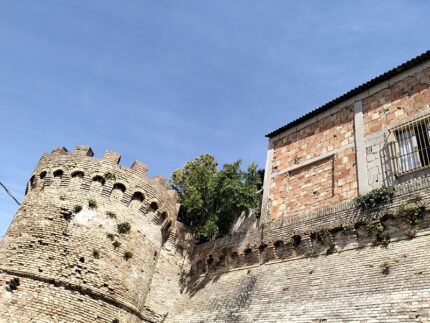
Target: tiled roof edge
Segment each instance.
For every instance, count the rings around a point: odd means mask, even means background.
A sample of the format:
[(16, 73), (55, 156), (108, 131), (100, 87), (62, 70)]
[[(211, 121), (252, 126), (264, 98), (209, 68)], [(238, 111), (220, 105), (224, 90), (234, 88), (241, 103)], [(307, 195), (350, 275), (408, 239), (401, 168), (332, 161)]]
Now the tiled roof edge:
[(370, 88), (399, 74), (430, 59), (430, 50), (390, 70), (353, 89), (331, 101), (293, 121), (267, 134), (266, 137), (270, 138), (301, 123), (313, 117), (320, 113), (325, 111), (338, 104)]

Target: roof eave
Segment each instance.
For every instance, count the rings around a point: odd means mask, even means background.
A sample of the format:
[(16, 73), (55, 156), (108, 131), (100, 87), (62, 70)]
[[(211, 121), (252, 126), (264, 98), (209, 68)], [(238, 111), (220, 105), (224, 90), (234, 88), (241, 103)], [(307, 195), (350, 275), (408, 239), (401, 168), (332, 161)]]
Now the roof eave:
[(430, 59), (430, 50), (390, 70), (353, 89), (333, 100), (304, 115), (301, 117), (277, 129), (267, 134), (266, 133), (266, 137), (271, 138), (319, 114), (350, 98), (359, 94), (364, 91), (369, 89), (374, 86), (395, 76)]

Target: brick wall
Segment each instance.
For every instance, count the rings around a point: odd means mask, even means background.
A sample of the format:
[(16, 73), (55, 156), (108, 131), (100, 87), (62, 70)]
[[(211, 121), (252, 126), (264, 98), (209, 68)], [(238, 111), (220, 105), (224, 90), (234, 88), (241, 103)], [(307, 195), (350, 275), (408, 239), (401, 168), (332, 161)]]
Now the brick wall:
[(153, 312), (163, 317), (172, 310), (176, 302), (179, 298), (185, 287), (187, 282), (187, 275), (189, 271), (194, 245), (194, 235), (191, 230), (180, 222), (176, 222), (175, 227), (175, 233), (170, 236), (161, 250), (151, 284), (145, 305), (149, 309)]
[[(363, 194), (382, 185), (395, 185), (407, 182), (417, 176), (425, 175), (426, 171), (411, 176), (395, 177), (391, 168), (388, 152), (387, 144), (391, 129), (420, 117), (430, 116), (430, 61), (417, 66), (375, 86), (371, 89), (333, 107), (306, 121), (271, 138), (269, 148), (273, 146), (273, 157), (269, 154), (268, 166), (269, 178), (265, 189), (270, 191), (265, 199), (263, 209), (269, 210), (269, 216), (274, 219), (288, 218), (297, 214), (335, 205), (340, 202), (350, 200), (358, 195), (359, 182)], [(334, 159), (332, 170), (326, 165), (324, 175), (319, 172), (323, 160), (327, 162), (329, 157)], [(327, 179), (332, 176), (332, 197), (326, 192), (329, 188)], [(364, 159), (360, 170), (357, 167), (357, 154)], [(321, 185), (322, 177), (327, 185)], [(358, 102), (361, 109), (355, 109)], [(358, 120), (363, 126), (355, 124)], [(323, 200), (322, 195), (329, 196)], [(360, 151), (356, 150), (363, 147)]]
[(271, 217), (275, 219), (287, 218), (301, 212), (308, 212), (323, 207), (334, 205), (340, 201), (349, 200), (357, 195), (357, 182), (356, 178), (353, 124), (354, 115), (352, 106), (349, 106), (324, 116), (314, 122), (296, 130), (272, 139), (274, 143), (274, 150), (272, 172), (273, 181), (270, 188), (271, 212)]
[[(146, 166), (136, 161), (130, 169), (117, 164), (121, 156), (108, 150), (102, 160), (93, 158), (90, 147), (78, 146), (72, 154), (60, 147), (49, 154), (43, 155), (29, 182), (26, 195), (0, 245), (0, 270), (3, 274), (1, 317), (15, 315), (23, 321), (39, 317), (35, 306), (41, 306), (44, 310), (40, 317), (48, 317), (51, 312), (53, 321), (57, 314), (75, 318), (77, 322), (88, 322), (87, 316), (99, 312), (101, 317), (91, 316), (99, 322), (111, 322), (122, 317), (122, 322), (157, 319), (158, 315), (145, 307), (145, 303), (157, 262), (162, 252), (162, 247), (169, 234), (175, 227), (171, 224), (177, 218), (176, 193), (168, 190), (165, 182), (157, 178), (153, 180), (146, 177)], [(72, 312), (77, 309), (82, 300), (96, 299), (87, 304), (95, 307), (81, 316)], [(5, 292), (5, 282), (20, 276), (22, 284), (15, 290)], [(132, 225), (128, 233), (120, 233), (117, 226), (125, 221)], [(28, 306), (28, 297), (35, 297), (34, 305)], [(90, 200), (95, 201), (97, 205), (90, 206)], [(127, 260), (126, 254), (132, 255)]]
[(393, 174), (389, 159), (387, 144), (388, 138), (390, 134), (390, 130), (402, 124), (430, 114), (430, 68), (424, 66), (405, 78), (400, 78), (381, 88), (374, 94), (368, 97), (363, 100), (363, 114), (364, 124), (367, 168), (368, 172), (368, 181), (370, 189), (376, 188), (382, 185), (395, 185), (410, 180), (411, 176), (405, 176), (397, 179)]
[(430, 102), (430, 68), (426, 68), (411, 75), (399, 80), (374, 94), (368, 97), (363, 100), (363, 114), (366, 136), (382, 130), (388, 126), (412, 116), (422, 111), (427, 109)]
[[(412, 227), (403, 220), (396, 218), (383, 220), (391, 237), (391, 243), (386, 247), (374, 244), (374, 236), (369, 236), (364, 226), (353, 226), (365, 217), (385, 219), (384, 214), (392, 214), (409, 197), (419, 194), (430, 203), (430, 177), (397, 186), (394, 202), (366, 212), (358, 212), (352, 204), (348, 202), (324, 211), (320, 211), (272, 224), (266, 227), (237, 234), (197, 246), (194, 252), (195, 257), (192, 267), (192, 278), (186, 290), (172, 312), (167, 315), (166, 322), (331, 322), (370, 321), (427, 322), (430, 317), (430, 275), (427, 250), (430, 246), (430, 213), (427, 212), (414, 239), (407, 236)], [(324, 242), (319, 240), (310, 233), (327, 232)], [(296, 246), (291, 242), (293, 236), (301, 236), (300, 244)], [(384, 266), (389, 266), (389, 274), (383, 273)], [(314, 256), (306, 258), (310, 250)]]

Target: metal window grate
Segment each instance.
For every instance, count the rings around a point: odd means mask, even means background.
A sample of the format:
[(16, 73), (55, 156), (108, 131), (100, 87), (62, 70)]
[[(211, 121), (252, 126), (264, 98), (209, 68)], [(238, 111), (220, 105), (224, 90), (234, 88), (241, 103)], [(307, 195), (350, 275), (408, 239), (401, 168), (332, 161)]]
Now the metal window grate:
[(395, 176), (400, 176), (408, 173), (430, 167), (430, 117), (419, 119), (407, 124), (392, 130), (394, 136), (393, 141), (388, 143), (389, 154), (392, 168), (394, 171)]

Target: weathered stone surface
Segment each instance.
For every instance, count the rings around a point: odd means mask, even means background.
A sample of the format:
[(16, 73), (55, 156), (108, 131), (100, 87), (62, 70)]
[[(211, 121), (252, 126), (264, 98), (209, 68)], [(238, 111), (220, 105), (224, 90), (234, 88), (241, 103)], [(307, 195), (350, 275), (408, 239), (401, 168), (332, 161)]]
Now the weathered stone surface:
[[(103, 160), (93, 158), (91, 148), (79, 145), (72, 154), (63, 148), (55, 149), (51, 155), (44, 156), (37, 166), (28, 185), (26, 196), (0, 245), (0, 266), (3, 282), (18, 277), (21, 283), (14, 291), (6, 291), (3, 285), (0, 317), (10, 317), (10, 322), (14, 321), (17, 312), (22, 321), (43, 317), (35, 308), (42, 306), (47, 319), (52, 312), (51, 320), (56, 321), (56, 314), (70, 321), (88, 322), (90, 317), (101, 322), (111, 322), (117, 318), (122, 322), (136, 322), (147, 319), (157, 319), (157, 314), (151, 312), (145, 305), (151, 283), (160, 255), (165, 256), (163, 246), (170, 235), (175, 237), (176, 197), (163, 187), (153, 184), (143, 171), (136, 172), (136, 164), (144, 171), (145, 165), (135, 163), (132, 170), (118, 165), (119, 154), (107, 151)], [(117, 227), (123, 223), (130, 223), (130, 232), (121, 233)], [(151, 202), (157, 202), (158, 211), (149, 208)], [(125, 254), (132, 255), (128, 260)]]

